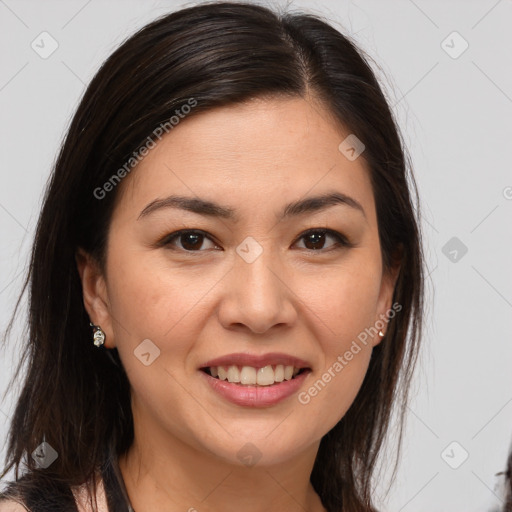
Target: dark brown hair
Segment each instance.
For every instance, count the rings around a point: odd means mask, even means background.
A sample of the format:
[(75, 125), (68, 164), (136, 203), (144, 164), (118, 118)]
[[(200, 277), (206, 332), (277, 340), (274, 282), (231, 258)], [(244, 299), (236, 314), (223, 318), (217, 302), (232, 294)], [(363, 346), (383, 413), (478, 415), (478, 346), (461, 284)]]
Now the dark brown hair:
[(497, 473), (497, 475), (504, 475), (504, 482), (505, 500), (502, 507), (501, 512), (512, 512), (512, 449), (508, 454), (507, 465), (507, 469), (503, 472)]
[[(400, 134), (388, 104), (365, 55), (349, 39), (319, 17), (300, 13), (278, 13), (258, 5), (225, 2), (204, 4), (174, 12), (152, 22), (130, 37), (105, 61), (89, 85), (72, 120), (47, 187), (23, 292), (29, 290), (29, 322), (26, 343), (16, 374), (21, 374), (21, 365), (28, 359), (26, 374), (10, 427), (5, 474), (16, 465), (16, 479), (24, 454), (34, 487), (40, 478), (76, 486), (90, 479), (109, 448), (122, 455), (133, 442), (133, 419), (131, 414), (129, 383), (116, 350), (98, 350), (93, 344), (75, 260), (77, 248), (83, 248), (104, 265), (106, 240), (117, 193), (113, 190), (100, 200), (94, 194), (144, 143), (149, 135), (192, 97), (198, 102), (189, 115), (258, 97), (294, 97), (312, 94), (345, 127), (365, 144), (364, 158), (369, 168), (375, 198), (384, 267), (389, 271), (399, 257), (400, 268), (393, 298), (403, 309), (391, 319), (384, 340), (374, 348), (366, 377), (354, 402), (340, 422), (322, 439), (310, 480), (329, 512), (372, 512), (371, 479), (396, 404), (401, 407), (400, 438), (412, 371), (418, 354), (423, 308), (423, 259), (420, 240), (416, 188)], [(40, 470), (29, 456), (44, 438), (60, 455), (50, 467)]]

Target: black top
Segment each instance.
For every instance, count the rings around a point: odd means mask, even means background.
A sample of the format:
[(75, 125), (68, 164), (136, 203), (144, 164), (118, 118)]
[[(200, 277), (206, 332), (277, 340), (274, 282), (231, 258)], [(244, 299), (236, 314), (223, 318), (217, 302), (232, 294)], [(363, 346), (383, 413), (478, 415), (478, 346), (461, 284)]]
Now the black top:
[[(32, 512), (79, 512), (70, 487), (64, 484), (52, 481), (50, 485), (22, 485), (30, 481), (30, 475), (23, 475), (18, 481), (10, 482), (7, 487), (0, 495), (0, 499), (14, 499), (21, 502)], [(130, 503), (119, 466), (116, 454), (107, 456), (101, 468), (101, 473), (109, 512), (135, 512)]]

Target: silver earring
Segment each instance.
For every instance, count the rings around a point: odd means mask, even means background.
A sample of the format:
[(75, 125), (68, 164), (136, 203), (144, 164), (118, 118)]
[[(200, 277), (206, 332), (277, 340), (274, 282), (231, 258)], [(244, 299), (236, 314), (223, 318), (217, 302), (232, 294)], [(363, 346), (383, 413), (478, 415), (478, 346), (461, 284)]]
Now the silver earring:
[(384, 334), (382, 330), (380, 330), (379, 333), (378, 333), (380, 337), (384, 337)]
[(99, 325), (97, 326), (91, 323), (90, 324), (90, 325), (93, 329), (93, 341), (95, 346), (99, 347), (103, 345), (104, 345), (106, 335)]

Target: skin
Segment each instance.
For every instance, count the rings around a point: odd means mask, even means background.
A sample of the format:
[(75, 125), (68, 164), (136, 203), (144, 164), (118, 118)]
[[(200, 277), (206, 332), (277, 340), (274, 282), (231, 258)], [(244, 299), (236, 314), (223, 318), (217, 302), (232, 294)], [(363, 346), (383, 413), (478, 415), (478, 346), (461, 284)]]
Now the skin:
[[(299, 404), (296, 394), (275, 405), (261, 408), (242, 407), (228, 402), (208, 387), (198, 369), (208, 359), (236, 352), (286, 352), (308, 361), (312, 369), (300, 391), (305, 391), (347, 351), (356, 337), (390, 309), (396, 275), (383, 271), (373, 191), (363, 156), (351, 162), (337, 148), (349, 132), (335, 122), (318, 102), (310, 98), (255, 99), (240, 105), (224, 107), (186, 118), (157, 144), (131, 174), (121, 182), (109, 233), (105, 274), (83, 250), (76, 257), (84, 291), (84, 303), (92, 322), (106, 331), (106, 348), (117, 348), (131, 384), (135, 437), (133, 445), (119, 463), (133, 507), (138, 512), (146, 510), (193, 511), (325, 511), (309, 481), (320, 440), (343, 416), (355, 399), (367, 370), (372, 348), (380, 342), (378, 334), (306, 405)], [(204, 198), (236, 210), (239, 221), (204, 216), (177, 208), (162, 208), (138, 219), (140, 213), (150, 202), (173, 194)], [(280, 221), (277, 216), (289, 202), (336, 190), (355, 199), (365, 211), (340, 204)], [(264, 252), (253, 262), (248, 264), (235, 250), (248, 235), (257, 240)], [(301, 235), (309, 228), (328, 228), (343, 234), (354, 247), (337, 246), (337, 240), (329, 235), (319, 241)], [(134, 354), (135, 348), (147, 338), (160, 349), (160, 355), (147, 367)], [(196, 244), (188, 237), (179, 237), (164, 247), (157, 244), (164, 236), (184, 228), (207, 232)], [(236, 454), (249, 441), (262, 453), (256, 465), (245, 466)]]

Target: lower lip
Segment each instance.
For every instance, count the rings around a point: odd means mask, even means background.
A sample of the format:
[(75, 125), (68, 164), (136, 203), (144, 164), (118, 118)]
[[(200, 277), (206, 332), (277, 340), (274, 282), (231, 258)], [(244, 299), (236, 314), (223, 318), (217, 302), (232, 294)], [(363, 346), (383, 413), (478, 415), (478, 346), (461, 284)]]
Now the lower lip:
[(234, 404), (247, 407), (262, 407), (271, 406), (276, 404), (297, 392), (302, 385), (310, 370), (304, 371), (291, 380), (285, 381), (268, 386), (255, 386), (241, 385), (218, 379), (211, 376), (200, 369), (201, 373), (213, 390)]

